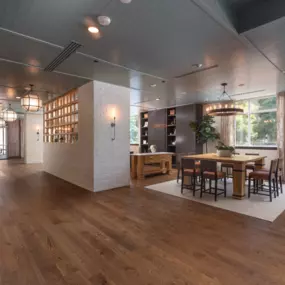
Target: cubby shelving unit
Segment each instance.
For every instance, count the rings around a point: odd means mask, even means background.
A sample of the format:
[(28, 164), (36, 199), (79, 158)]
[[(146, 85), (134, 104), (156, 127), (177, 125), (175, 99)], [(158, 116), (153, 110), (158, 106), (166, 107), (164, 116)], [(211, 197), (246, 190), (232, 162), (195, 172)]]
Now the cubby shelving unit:
[(140, 140), (141, 148), (141, 152), (143, 153), (147, 153), (149, 148), (148, 143), (148, 112), (142, 112), (141, 115), (140, 119), (141, 135), (141, 142)]
[(76, 143), (78, 140), (78, 97), (77, 90), (73, 90), (66, 94), (50, 101), (44, 104), (44, 143)]
[[(167, 109), (167, 151), (175, 153), (176, 151), (176, 108), (169, 108), (171, 109)], [(175, 156), (173, 156), (173, 163), (175, 166)]]

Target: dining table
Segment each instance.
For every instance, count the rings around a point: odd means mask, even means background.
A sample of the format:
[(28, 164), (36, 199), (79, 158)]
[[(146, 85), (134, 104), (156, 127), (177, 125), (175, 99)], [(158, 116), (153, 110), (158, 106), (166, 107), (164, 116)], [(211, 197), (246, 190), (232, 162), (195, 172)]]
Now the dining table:
[(254, 163), (256, 170), (260, 169), (264, 167), (265, 161), (266, 156), (262, 156), (240, 155), (233, 155), (230, 157), (221, 157), (214, 153), (207, 153), (205, 154), (199, 154), (183, 156), (183, 158), (190, 158), (199, 161), (203, 160), (214, 161), (224, 163), (229, 163), (233, 165), (233, 198), (238, 199), (243, 199), (245, 196), (245, 192), (246, 170), (246, 164), (250, 163)]

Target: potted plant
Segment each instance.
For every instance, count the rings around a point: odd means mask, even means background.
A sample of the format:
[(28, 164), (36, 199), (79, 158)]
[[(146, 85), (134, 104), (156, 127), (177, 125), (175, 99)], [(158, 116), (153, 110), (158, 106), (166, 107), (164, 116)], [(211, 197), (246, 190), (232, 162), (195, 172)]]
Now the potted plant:
[(235, 150), (235, 148), (234, 147), (225, 145), (223, 142), (219, 141), (217, 146), (216, 147), (217, 151), (217, 155), (220, 157), (231, 157), (233, 153)]
[(208, 142), (211, 141), (215, 141), (219, 139), (220, 137), (219, 133), (216, 130), (213, 126), (215, 122), (213, 117), (208, 115), (205, 115), (200, 122), (194, 121), (190, 122), (190, 126), (193, 131), (195, 132), (196, 136), (196, 140), (198, 144), (206, 144), (206, 154), (208, 151)]

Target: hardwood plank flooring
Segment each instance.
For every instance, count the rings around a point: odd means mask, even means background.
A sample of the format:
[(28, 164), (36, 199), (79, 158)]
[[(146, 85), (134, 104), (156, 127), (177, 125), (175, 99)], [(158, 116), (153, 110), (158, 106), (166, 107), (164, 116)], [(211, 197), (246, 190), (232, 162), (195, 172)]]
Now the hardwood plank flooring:
[(0, 161), (0, 285), (64, 285), (68, 284), (89, 285), (138, 285), (143, 284), (192, 285), (250, 285), (285, 284), (285, 212), (273, 223), (271, 223), (152, 191), (144, 190), (143, 186), (175, 179), (175, 172), (169, 176), (160, 176), (149, 178), (144, 181), (133, 181), (132, 186), (98, 193), (91, 193), (41, 171), (41, 165), (26, 165), (17, 160)]

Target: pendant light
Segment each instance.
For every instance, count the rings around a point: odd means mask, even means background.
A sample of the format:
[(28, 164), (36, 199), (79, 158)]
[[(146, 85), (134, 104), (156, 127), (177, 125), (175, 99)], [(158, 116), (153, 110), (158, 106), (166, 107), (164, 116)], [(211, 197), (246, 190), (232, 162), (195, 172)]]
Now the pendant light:
[(1, 115), (2, 115), (2, 119), (6, 122), (12, 122), (16, 120), (17, 120), (17, 113), (11, 108), (11, 104), (9, 104), (9, 107), (4, 110), (3, 111)]
[(224, 103), (219, 103), (213, 104), (205, 109), (208, 115), (215, 116), (229, 116), (243, 114), (244, 112), (244, 110), (235, 106), (235, 104), (232, 99), (228, 94), (226, 91), (226, 89), (227, 83), (223, 83), (220, 85), (222, 85), (224, 89), (222, 94), (219, 99), (221, 100), (225, 100), (229, 99), (230, 100)]
[(22, 108), (26, 110), (27, 111), (31, 112), (35, 112), (39, 111), (42, 107), (42, 101), (37, 94), (34, 93), (33, 89), (33, 85), (30, 85), (30, 90), (27, 95), (24, 96), (21, 100), (21, 104)]

